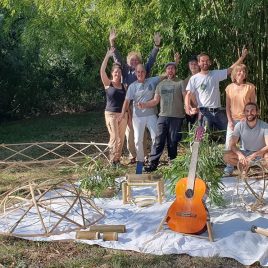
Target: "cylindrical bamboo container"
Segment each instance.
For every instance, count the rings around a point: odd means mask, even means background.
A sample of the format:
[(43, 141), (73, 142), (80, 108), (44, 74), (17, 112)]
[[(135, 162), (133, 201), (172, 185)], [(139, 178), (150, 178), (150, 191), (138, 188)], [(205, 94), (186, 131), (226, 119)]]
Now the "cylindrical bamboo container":
[(118, 241), (118, 233), (116, 232), (104, 232), (103, 235), (103, 241)]
[(76, 239), (94, 240), (96, 240), (100, 238), (100, 233), (95, 231), (77, 231), (76, 234)]
[(111, 232), (124, 233), (126, 232), (126, 228), (125, 225), (92, 225), (94, 226), (90, 226), (89, 229), (91, 231), (96, 231), (101, 233), (104, 232)]

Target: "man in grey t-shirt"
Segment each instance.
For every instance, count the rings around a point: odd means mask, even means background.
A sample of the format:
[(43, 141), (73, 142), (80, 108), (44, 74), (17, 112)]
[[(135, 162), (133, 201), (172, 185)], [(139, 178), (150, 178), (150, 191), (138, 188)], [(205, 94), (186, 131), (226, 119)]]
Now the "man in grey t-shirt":
[(133, 102), (133, 115), (132, 120), (134, 132), (134, 137), (135, 145), (137, 156), (137, 166), (141, 166), (144, 160), (143, 139), (145, 128), (146, 126), (150, 133), (152, 141), (152, 148), (155, 144), (156, 131), (157, 121), (157, 111), (156, 107), (141, 109), (137, 107), (140, 102), (146, 102), (153, 99), (156, 87), (159, 82), (165, 78), (160, 76), (156, 77), (146, 78), (146, 71), (144, 65), (138, 64), (136, 68), (137, 81), (133, 82), (129, 87), (126, 96), (123, 106), (121, 114), (121, 118), (123, 118), (124, 114), (128, 109), (131, 99)]
[[(250, 162), (256, 159), (261, 158), (268, 160), (268, 124), (263, 121), (258, 119), (259, 111), (256, 103), (249, 103), (245, 105), (244, 111), (246, 120), (245, 121), (241, 121), (235, 126), (233, 134), (231, 139), (230, 146), (231, 150), (225, 152), (224, 157), (224, 161), (228, 164), (235, 165), (237, 166), (239, 162), (245, 170), (249, 166)], [(239, 139), (241, 144), (241, 150), (237, 146)]]

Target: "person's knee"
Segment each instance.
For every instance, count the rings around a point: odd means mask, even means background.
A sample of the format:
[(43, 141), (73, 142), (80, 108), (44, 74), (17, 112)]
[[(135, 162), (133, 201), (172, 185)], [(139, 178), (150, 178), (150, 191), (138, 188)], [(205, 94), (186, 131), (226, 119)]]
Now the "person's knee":
[(231, 160), (232, 156), (231, 158), (232, 152), (230, 151), (225, 151), (223, 155), (223, 161), (228, 164), (228, 163), (233, 162)]

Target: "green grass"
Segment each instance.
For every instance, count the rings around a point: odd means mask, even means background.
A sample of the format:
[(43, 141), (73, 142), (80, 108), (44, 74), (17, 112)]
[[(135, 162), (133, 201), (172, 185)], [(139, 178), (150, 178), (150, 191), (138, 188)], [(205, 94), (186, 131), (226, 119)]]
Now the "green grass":
[[(245, 267), (233, 259), (215, 257), (211, 258), (191, 257), (187, 255), (169, 255), (159, 256), (128, 251), (113, 250), (104, 248), (77, 243), (72, 241), (64, 242), (36, 242), (10, 237), (0, 236), (0, 267), (93, 267), (99, 267), (106, 268), (113, 267), (118, 268), (133, 267), (159, 267), (163, 268), (168, 267), (196, 268), (213, 267)], [(81, 141), (88, 142), (90, 141), (108, 143), (108, 133), (105, 125), (103, 112), (92, 112), (88, 113), (67, 115), (67, 114), (24, 120), (16, 122), (5, 123), (0, 126), (0, 143), (20, 143), (40, 141)], [(45, 167), (31, 170), (23, 170), (13, 169), (0, 173), (0, 194), (7, 190), (20, 185), (25, 181), (38, 178), (48, 179), (53, 178), (69, 178), (75, 175), (71, 169), (52, 169), (48, 171)], [(262, 267), (256, 264), (251, 267)]]
[[(11, 143), (19, 143), (43, 141), (79, 141), (88, 142), (92, 141), (97, 142), (107, 142), (107, 134), (104, 121), (104, 112), (90, 112), (92, 113), (72, 114), (63, 114), (37, 118), (5, 123), (0, 126), (0, 143), (10, 144)], [(106, 139), (103, 139), (103, 135)]]
[[(219, 267), (225, 268), (226, 267), (238, 267), (236, 268), (245, 267), (234, 260), (227, 258), (222, 258), (214, 257), (210, 258), (192, 257), (184, 254), (180, 255), (166, 255), (160, 256), (129, 251), (121, 251), (103, 248), (98, 246), (91, 246), (84, 244), (69, 242), (35, 242), (13, 238), (8, 238), (2, 237), (0, 240), (0, 263), (5, 267), (84, 267), (123, 268), (127, 267), (140, 268), (160, 267), (161, 268), (179, 267), (186, 268), (202, 268), (206, 267), (210, 268)], [(261, 267), (256, 264), (251, 267)]]

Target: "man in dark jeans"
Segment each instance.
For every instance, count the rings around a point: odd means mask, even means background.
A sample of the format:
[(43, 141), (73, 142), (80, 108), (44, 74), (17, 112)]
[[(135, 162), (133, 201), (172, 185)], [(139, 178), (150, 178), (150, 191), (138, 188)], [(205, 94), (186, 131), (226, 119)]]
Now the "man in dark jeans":
[(185, 92), (183, 88), (183, 81), (178, 81), (176, 78), (176, 62), (170, 62), (165, 65), (167, 79), (166, 79), (159, 83), (157, 87), (155, 92), (154, 99), (144, 103), (139, 103), (138, 106), (141, 109), (147, 108), (155, 106), (160, 102), (160, 110), (159, 117), (157, 123), (157, 131), (156, 136), (155, 145), (152, 149), (149, 160), (150, 164), (143, 169), (147, 172), (150, 172), (156, 170), (161, 156), (163, 152), (166, 141), (167, 140), (168, 156), (171, 160), (177, 157), (178, 132), (180, 132), (184, 117), (184, 107), (183, 103)]
[(221, 107), (220, 91), (219, 86), (220, 81), (227, 79), (227, 75), (229, 75), (234, 67), (238, 64), (242, 63), (248, 53), (247, 49), (243, 48), (242, 53), (238, 60), (231, 66), (227, 69), (217, 70), (210, 70), (211, 62), (209, 55), (205, 53), (202, 53), (197, 56), (198, 64), (200, 68), (200, 72), (194, 75), (190, 78), (186, 88), (185, 106), (185, 110), (186, 114), (191, 115), (196, 114), (196, 109), (193, 110), (191, 106), (191, 100), (198, 104), (200, 114), (199, 118), (201, 119), (199, 123), (201, 124), (205, 123), (203, 121), (207, 122), (209, 128), (211, 129), (215, 127), (219, 130), (226, 130), (227, 126), (227, 119), (225, 111)]

